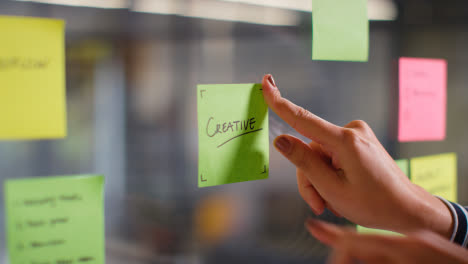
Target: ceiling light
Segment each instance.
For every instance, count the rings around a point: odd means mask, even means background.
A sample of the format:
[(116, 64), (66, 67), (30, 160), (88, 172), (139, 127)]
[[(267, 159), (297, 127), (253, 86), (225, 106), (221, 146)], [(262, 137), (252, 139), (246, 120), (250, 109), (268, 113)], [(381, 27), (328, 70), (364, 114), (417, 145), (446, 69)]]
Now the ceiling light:
[(166, 14), (172, 14), (187, 17), (200, 18), (227, 21), (231, 21), (278, 26), (296, 26), (299, 22), (299, 17), (294, 11), (255, 5), (214, 0), (195, 0), (181, 6), (180, 2), (175, 2), (172, 0), (140, 0), (133, 3), (132, 11), (139, 12)]
[(126, 0), (17, 0), (15, 1), (27, 2), (31, 2), (60, 5), (75, 6), (93, 7), (98, 8), (106, 8), (113, 9), (128, 8), (128, 1)]
[[(237, 3), (243, 3), (253, 5), (272, 7), (306, 12), (310, 12), (313, 10), (312, 5), (313, 0), (291, 0), (287, 1), (283, 0), (221, 0), (221, 1)], [(368, 16), (369, 20), (396, 20), (398, 14), (396, 4), (391, 0), (368, 0)]]

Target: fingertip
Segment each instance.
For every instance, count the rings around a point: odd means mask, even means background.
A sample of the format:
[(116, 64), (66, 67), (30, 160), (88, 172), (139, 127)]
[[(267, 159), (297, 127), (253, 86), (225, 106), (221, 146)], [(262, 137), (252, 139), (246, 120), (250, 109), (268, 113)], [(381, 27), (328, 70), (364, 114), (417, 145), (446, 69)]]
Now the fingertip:
[(325, 244), (329, 246), (333, 246), (337, 240), (340, 235), (343, 235), (343, 231), (338, 227), (334, 225), (326, 223), (322, 221), (310, 218), (308, 220), (307, 218), (305, 225), (311, 235), (313, 235), (316, 239)]
[(321, 207), (315, 208), (312, 209), (317, 216), (321, 215), (323, 214), (325, 209), (324, 206), (319, 206)]
[(327, 241), (325, 238), (325, 232), (323, 229), (320, 224), (320, 221), (313, 218), (308, 218), (305, 223), (305, 227), (306, 227), (310, 234), (323, 243), (327, 244), (326, 241)]
[(274, 80), (273, 76), (270, 74), (265, 74), (262, 80), (262, 83), (263, 93), (266, 95), (272, 94), (270, 92), (277, 90), (279, 90), (278, 89)]
[(291, 141), (286, 135), (280, 135), (274, 139), (273, 144), (278, 151), (284, 155), (287, 155), (290, 151), (292, 146), (292, 142)]
[(267, 76), (267, 80), (270, 85), (271, 86), (276, 88), (277, 87), (273, 77), (271, 74), (268, 74)]
[(312, 228), (314, 227), (316, 222), (318, 221), (313, 218), (309, 217), (305, 222), (306, 227), (308, 228)]
[[(322, 197), (309, 197), (307, 201), (307, 203), (311, 209), (314, 213), (314, 214), (318, 216), (324, 213), (325, 209), (325, 205), (323, 199), (320, 198)], [(312, 196), (311, 194), (310, 196)]]
[(305, 225), (306, 229), (308, 230), (310, 234), (320, 240), (317, 236), (319, 233), (319, 227), (317, 226), (318, 220), (310, 217), (306, 220)]
[(266, 87), (267, 89), (269, 85), (268, 81), (268, 77), (271, 75), (269, 74), (265, 74), (262, 79), (262, 85), (265, 90)]
[(272, 75), (273, 74), (265, 74), (263, 77), (262, 84), (266, 85), (270, 87), (276, 87), (276, 84)]

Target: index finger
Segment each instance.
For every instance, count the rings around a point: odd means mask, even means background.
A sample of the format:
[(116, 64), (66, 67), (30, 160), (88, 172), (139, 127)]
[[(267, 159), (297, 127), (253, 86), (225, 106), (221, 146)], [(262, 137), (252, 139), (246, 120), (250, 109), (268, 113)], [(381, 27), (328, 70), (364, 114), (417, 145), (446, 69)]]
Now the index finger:
[(264, 76), (262, 81), (263, 93), (265, 100), (269, 107), (281, 118), (299, 133), (306, 137), (315, 141), (320, 144), (331, 145), (336, 145), (339, 136), (341, 132), (342, 128), (331, 123), (313, 114), (301, 107), (296, 105), (283, 97), (282, 98), (280, 92), (276, 86), (271, 75), (268, 74)]

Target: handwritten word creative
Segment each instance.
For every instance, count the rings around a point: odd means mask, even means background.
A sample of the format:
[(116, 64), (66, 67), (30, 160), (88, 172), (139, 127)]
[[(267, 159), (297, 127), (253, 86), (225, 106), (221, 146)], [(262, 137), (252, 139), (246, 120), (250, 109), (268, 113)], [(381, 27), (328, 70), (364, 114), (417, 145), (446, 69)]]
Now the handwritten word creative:
[(445, 139), (446, 131), (446, 104), (447, 64), (445, 60), (439, 59), (400, 58), (399, 63), (399, 129), (398, 138), (400, 142), (417, 141), (439, 141)]
[(210, 137), (214, 137), (216, 134), (221, 133), (234, 132), (243, 131), (247, 131), (248, 129), (253, 130), (254, 128), (255, 121), (255, 117), (249, 118), (245, 120), (241, 120), (222, 122), (224, 123), (218, 123), (215, 125), (215, 129), (213, 133), (209, 133), (210, 123), (215, 118), (211, 117), (208, 119), (207, 128), (207, 135)]
[(253, 180), (264, 179), (268, 177), (269, 161), (268, 114), (268, 109), (263, 97), (261, 84), (220, 84), (218, 85), (198, 85), (197, 90), (198, 112), (199, 152), (199, 164), (198, 187), (204, 187)]
[(63, 138), (66, 134), (65, 68), (64, 27), (64, 21), (51, 19), (18, 17), (0, 16), (0, 126), (0, 139), (26, 139)]
[(312, 0), (312, 38), (312, 59), (317, 60), (346, 61), (368, 61), (369, 39), (369, 24), (367, 14), (367, 0)]
[(457, 199), (457, 157), (455, 153), (448, 153), (437, 155), (413, 158), (410, 160), (411, 180), (414, 183), (420, 186), (432, 194), (440, 196), (455, 203)]
[(52, 264), (59, 263), (83, 263), (104, 264), (104, 221), (103, 192), (104, 176), (84, 175), (82, 176), (70, 176), (9, 180), (4, 183), (5, 194), (7, 229), (7, 244), (11, 264), (36, 263), (48, 263)]

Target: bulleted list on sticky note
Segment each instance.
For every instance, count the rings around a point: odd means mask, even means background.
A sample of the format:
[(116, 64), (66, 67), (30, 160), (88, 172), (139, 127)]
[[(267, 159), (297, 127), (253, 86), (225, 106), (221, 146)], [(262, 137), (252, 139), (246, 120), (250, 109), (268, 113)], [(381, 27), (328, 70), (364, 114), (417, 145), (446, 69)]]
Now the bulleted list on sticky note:
[(199, 148), (198, 186), (203, 187), (268, 178), (269, 170), (269, 147), (268, 108), (263, 97), (261, 84), (216, 84), (212, 85), (197, 85)]
[(66, 136), (66, 110), (65, 87), (64, 20), (35, 18), (0, 16), (0, 139), (37, 139), (62, 138)]
[(11, 264), (37, 263), (92, 263), (105, 264), (104, 229), (104, 212), (103, 193), (104, 177), (96, 175), (83, 175), (81, 176), (67, 176), (11, 180), (7, 180), (4, 185), (5, 199), (8, 255)]
[(445, 139), (446, 131), (446, 96), (447, 74), (447, 64), (445, 60), (439, 59), (407, 58), (400, 58), (399, 63), (399, 121), (398, 138), (400, 142), (421, 141), (439, 141)]
[(367, 0), (312, 0), (312, 60), (319, 60), (342, 61), (367, 61), (369, 50), (369, 24), (367, 12)]
[(411, 180), (415, 184), (420, 186), (432, 194), (440, 196), (450, 201), (457, 202), (457, 157), (455, 153), (448, 153), (436, 155), (413, 158), (410, 160)]

